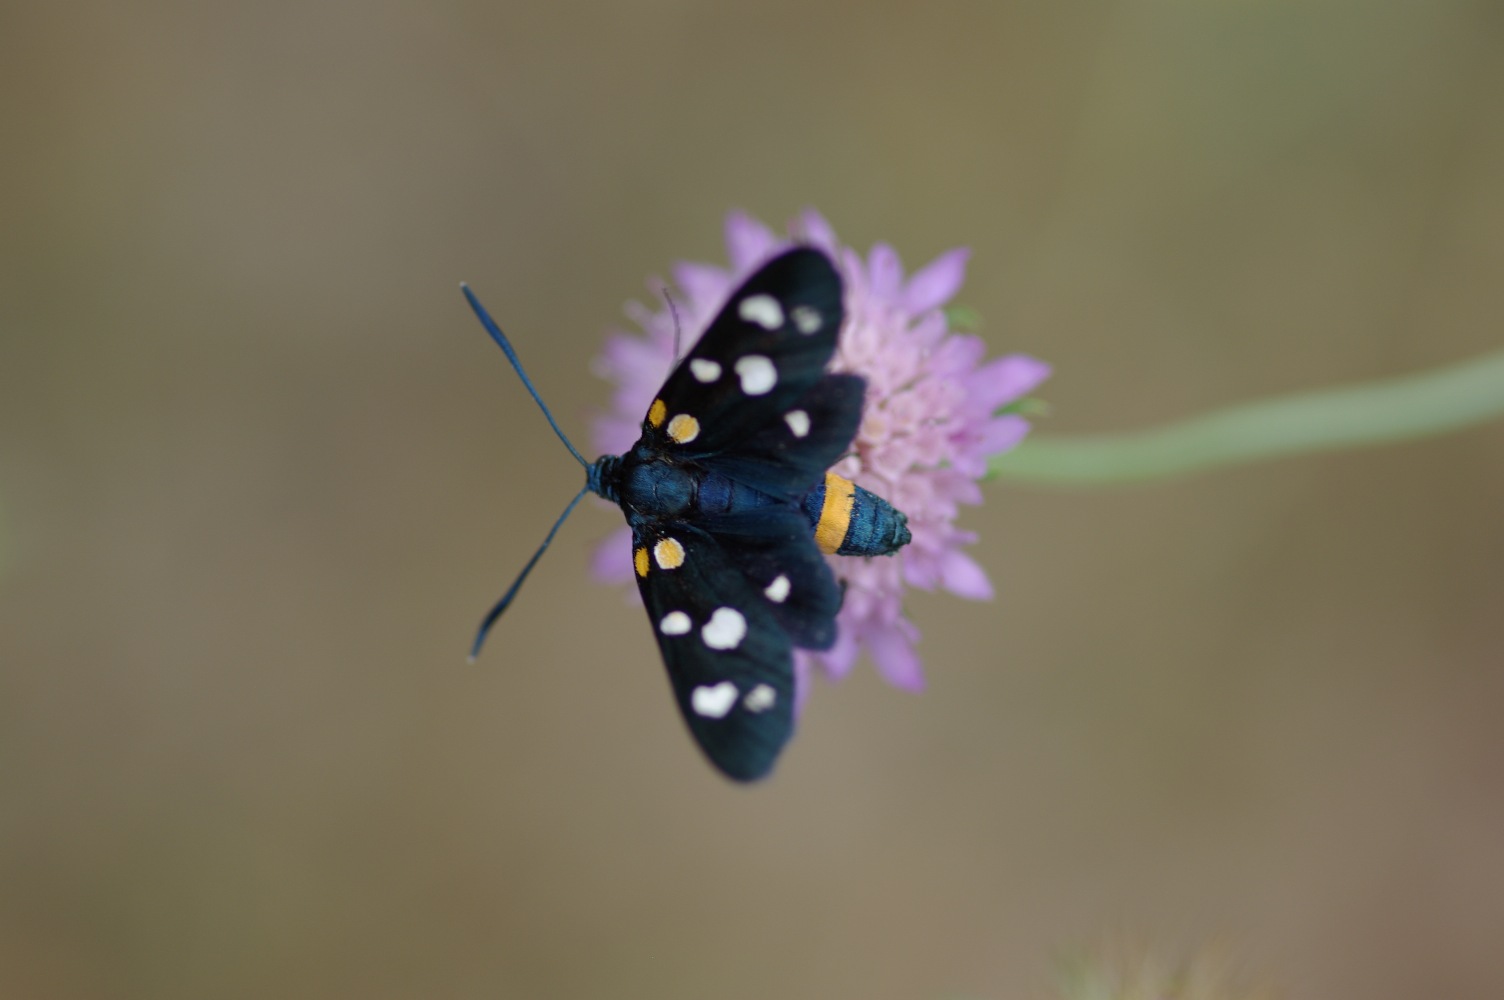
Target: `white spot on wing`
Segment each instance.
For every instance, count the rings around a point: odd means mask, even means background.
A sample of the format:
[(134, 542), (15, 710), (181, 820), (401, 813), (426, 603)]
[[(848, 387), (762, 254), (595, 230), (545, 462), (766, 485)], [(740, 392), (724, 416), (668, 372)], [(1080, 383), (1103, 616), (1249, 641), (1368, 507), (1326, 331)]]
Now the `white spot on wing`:
[(712, 383), (720, 377), (722, 370), (720, 364), (712, 360), (698, 358), (690, 361), (689, 366), (692, 373), (697, 380), (703, 383)]
[(789, 578), (785, 575), (779, 575), (765, 588), (764, 593), (770, 600), (776, 603), (783, 603), (790, 592), (791, 586)]
[(766, 684), (758, 684), (745, 697), (743, 702), (748, 711), (759, 713), (772, 707), (776, 703), (777, 695), (776, 690)]
[(734, 650), (746, 636), (747, 626), (744, 616), (733, 608), (723, 607), (716, 610), (707, 624), (701, 629), (701, 636), (708, 647), (719, 650)]
[(802, 438), (808, 435), (810, 427), (810, 419), (806, 411), (800, 410), (794, 410), (785, 414), (785, 421), (796, 438)]
[(791, 317), (795, 326), (802, 334), (811, 335), (819, 331), (823, 323), (820, 313), (812, 307), (807, 305), (795, 306), (791, 311)]
[(691, 706), (696, 713), (705, 717), (719, 719), (725, 717), (734, 705), (738, 696), (738, 688), (730, 681), (724, 681), (712, 686), (696, 687), (691, 693)]
[(766, 294), (758, 294), (743, 299), (738, 305), (738, 314), (744, 321), (757, 324), (767, 330), (775, 330), (782, 326), (784, 321), (783, 311), (776, 299)]
[(759, 355), (748, 355), (737, 360), (735, 369), (740, 379), (742, 389), (747, 395), (756, 396), (768, 393), (777, 383), (777, 374), (775, 366), (769, 358)]
[(664, 616), (660, 623), (660, 629), (663, 634), (672, 636), (683, 635), (689, 632), (692, 627), (692, 622), (690, 618), (685, 612), (675, 610)]

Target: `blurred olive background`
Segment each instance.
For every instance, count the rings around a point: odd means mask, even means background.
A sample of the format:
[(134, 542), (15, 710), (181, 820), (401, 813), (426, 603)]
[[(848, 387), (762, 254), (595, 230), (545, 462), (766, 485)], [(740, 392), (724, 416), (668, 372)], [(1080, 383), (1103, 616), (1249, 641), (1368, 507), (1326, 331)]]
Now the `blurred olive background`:
[(992, 605), (916, 596), (931, 690), (917, 698), (884, 687), (867, 666), (842, 687), (820, 686), (775, 779), (743, 790), (713, 775), (682, 731), (639, 609), (586, 577), (588, 553), (620, 515), (587, 504), (562, 533), (476, 668), (463, 659), (477, 619), (531, 553), (581, 477), (458, 294), (470, 280), (515, 340), (539, 387), (583, 449), (606, 390), (587, 366), (605, 331), (677, 259), (722, 260), (722, 215), (739, 206), (777, 224), (812, 204), (856, 247), (891, 240), (914, 267), (955, 244), (975, 248), (964, 302), (980, 311), (993, 351), (1028, 351), (1057, 364), (1044, 433), (1130, 429), (1273, 393), (1416, 371), (1498, 347), (1504, 300), (1504, 9), (1496, 2), (791, 3), (20, 3), (0, 6), (0, 995), (7, 998), (412, 997), (1023, 998), (1041, 995), (1059, 951), (1123, 930), (1174, 952), (1216, 937), (1296, 998), (1500, 997), (1504, 932), (1504, 429), (1120, 490), (1074, 493), (996, 483), (965, 521), (1000, 592)]

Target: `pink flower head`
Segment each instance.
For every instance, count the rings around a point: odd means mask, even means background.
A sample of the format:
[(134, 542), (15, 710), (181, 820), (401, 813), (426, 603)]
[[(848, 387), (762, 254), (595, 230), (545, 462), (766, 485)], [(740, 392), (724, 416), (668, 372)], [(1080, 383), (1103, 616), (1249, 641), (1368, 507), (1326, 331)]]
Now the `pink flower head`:
[[(878, 243), (866, 258), (838, 243), (826, 219), (810, 209), (790, 225), (790, 237), (781, 237), (745, 213), (731, 212), (725, 227), (730, 268), (684, 262), (674, 268), (675, 299), (687, 351), (729, 296), (761, 263), (795, 243), (813, 245), (829, 254), (843, 277), (847, 317), (830, 370), (860, 374), (867, 382), (864, 417), (850, 453), (833, 470), (883, 497), (906, 514), (913, 541), (891, 558), (828, 557), (845, 590), (836, 646), (824, 653), (796, 653), (801, 698), (812, 666), (820, 665), (831, 678), (845, 677), (864, 648), (886, 681), (911, 691), (923, 688), (923, 673), (914, 646), (920, 635), (901, 608), (905, 587), (943, 589), (969, 599), (989, 599), (993, 592), (985, 571), (963, 550), (977, 537), (955, 526), (961, 504), (978, 504), (989, 457), (1017, 445), (1030, 428), (1024, 416), (998, 411), (1023, 397), (1050, 374), (1047, 364), (1020, 354), (984, 360), (986, 346), (978, 337), (951, 332), (943, 308), (963, 283), (968, 251), (953, 249), (906, 278), (896, 251)], [(610, 409), (595, 421), (595, 443), (603, 453), (625, 453), (637, 439), (643, 417), (673, 363), (675, 319), (667, 306), (652, 310), (634, 303), (627, 311), (643, 332), (611, 332), (593, 368), (616, 387)], [(593, 562), (596, 576), (610, 583), (632, 579), (630, 532), (625, 528), (604, 541)]]

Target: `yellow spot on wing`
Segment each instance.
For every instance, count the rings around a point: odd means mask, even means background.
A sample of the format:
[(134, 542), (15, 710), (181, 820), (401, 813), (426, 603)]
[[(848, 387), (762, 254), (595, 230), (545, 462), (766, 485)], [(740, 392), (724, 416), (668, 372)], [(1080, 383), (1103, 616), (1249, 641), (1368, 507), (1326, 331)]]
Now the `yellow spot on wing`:
[(695, 417), (685, 414), (678, 414), (670, 420), (667, 429), (668, 436), (677, 443), (686, 444), (694, 440), (699, 435), (700, 425)]
[(657, 564), (661, 569), (668, 570), (676, 569), (685, 562), (685, 551), (681, 543), (673, 538), (666, 538), (656, 543), (653, 552)]
[(648, 551), (646, 547), (637, 547), (634, 552), (634, 567), (636, 572), (639, 577), (646, 577), (649, 570), (649, 562)]
[(815, 540), (820, 550), (828, 554), (834, 554), (844, 541), (849, 528), (855, 490), (854, 483), (828, 471), (825, 480), (825, 496), (820, 517), (816, 527)]
[(665, 403), (660, 399), (655, 399), (648, 412), (647, 419), (648, 424), (655, 429), (661, 426), (667, 414), (667, 408)]

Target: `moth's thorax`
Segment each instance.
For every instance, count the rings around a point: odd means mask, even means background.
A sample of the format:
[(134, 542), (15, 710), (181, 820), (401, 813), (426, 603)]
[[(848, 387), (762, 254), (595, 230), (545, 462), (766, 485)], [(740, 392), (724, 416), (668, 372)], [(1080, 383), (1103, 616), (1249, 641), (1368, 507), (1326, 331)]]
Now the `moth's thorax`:
[(623, 506), (637, 513), (651, 517), (671, 517), (682, 514), (694, 504), (699, 476), (689, 467), (648, 454), (640, 454), (638, 448), (621, 457), (618, 480), (619, 496), (613, 498)]

